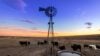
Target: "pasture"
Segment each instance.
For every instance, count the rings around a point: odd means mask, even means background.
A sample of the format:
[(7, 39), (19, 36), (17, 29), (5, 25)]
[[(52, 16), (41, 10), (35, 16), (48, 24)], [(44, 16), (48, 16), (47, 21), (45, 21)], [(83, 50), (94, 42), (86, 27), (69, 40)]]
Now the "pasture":
[[(38, 45), (38, 41), (42, 41), (43, 43), (43, 40), (47, 39), (45, 38), (14, 38), (10, 37), (12, 38), (8, 37), (10, 38), (0, 38), (0, 56), (45, 56), (47, 49), (49, 46), (47, 44), (41, 45), (42, 44)], [(79, 45), (88, 44), (95, 44), (100, 45), (99, 42), (100, 44), (100, 42), (95, 40), (91, 41), (87, 40), (66, 40), (62, 38), (63, 39), (58, 39), (60, 38), (54, 40), (58, 42), (59, 42), (59, 46), (65, 46), (64, 50), (65, 49), (69, 51), (73, 51), (71, 47), (72, 44), (81, 44)], [(83, 55), (84, 56), (85, 53), (86, 56), (94, 56), (92, 55), (99, 56), (100, 54), (100, 50), (98, 49), (99, 50), (95, 50), (87, 48), (83, 48), (81, 52), (84, 54)], [(30, 43), (30, 44), (26, 46), (22, 46), (19, 42), (20, 41), (29, 41)], [(57, 49), (55, 50), (59, 50), (59, 48), (57, 46), (53, 47)], [(81, 51), (77, 50), (78, 51), (80, 52)]]

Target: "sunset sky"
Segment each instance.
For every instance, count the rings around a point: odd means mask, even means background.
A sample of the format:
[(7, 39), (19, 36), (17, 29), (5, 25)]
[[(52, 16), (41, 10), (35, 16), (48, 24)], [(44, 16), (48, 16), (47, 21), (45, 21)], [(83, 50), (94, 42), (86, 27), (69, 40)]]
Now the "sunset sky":
[[(97, 34), (99, 34), (100, 32), (100, 0), (0, 0), (0, 36), (30, 36), (47, 36), (48, 24), (47, 24), (49, 19), (43, 12), (39, 12), (39, 7), (43, 7), (45, 8), (52, 5), (53, 6), (57, 9), (57, 14), (53, 19), (54, 23), (55, 22), (54, 26), (55, 36), (65, 36), (80, 35)], [(92, 23), (90, 24), (92, 25), (85, 24), (88, 22)], [(87, 28), (87, 27), (91, 27), (92, 28)]]

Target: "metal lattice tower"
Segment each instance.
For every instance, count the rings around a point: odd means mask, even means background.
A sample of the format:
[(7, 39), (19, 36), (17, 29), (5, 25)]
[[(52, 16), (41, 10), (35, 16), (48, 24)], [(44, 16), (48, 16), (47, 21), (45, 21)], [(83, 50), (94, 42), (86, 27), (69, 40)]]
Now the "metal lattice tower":
[[(46, 16), (48, 16), (49, 18), (48, 26), (49, 24), (48, 29), (48, 39), (47, 37), (48, 41), (53, 42), (54, 32), (54, 30), (53, 23), (54, 25), (53, 18), (56, 14), (57, 12), (56, 8), (52, 7), (54, 6), (50, 6), (46, 8), (39, 8), (39, 11), (41, 11), (45, 12)], [(51, 50), (51, 55), (49, 56), (54, 56), (53, 53), (53, 45), (51, 44), (49, 45)]]

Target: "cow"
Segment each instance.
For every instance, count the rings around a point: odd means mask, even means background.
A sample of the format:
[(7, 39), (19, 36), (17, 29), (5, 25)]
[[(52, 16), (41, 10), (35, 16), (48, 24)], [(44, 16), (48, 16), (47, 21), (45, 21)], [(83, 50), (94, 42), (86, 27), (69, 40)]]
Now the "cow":
[(30, 42), (28, 41), (19, 41), (19, 44), (22, 46), (29, 46), (30, 44)]
[(71, 44), (71, 49), (72, 47), (73, 51), (77, 51), (79, 49), (81, 52), (81, 45), (77, 44), (73, 44), (72, 46)]
[(90, 46), (88, 44), (84, 44), (84, 48), (86, 48)]
[(46, 40), (44, 40), (44, 44), (48, 44), (49, 42)]
[(100, 46), (99, 45), (95, 45), (91, 44), (93, 45), (89, 44), (85, 44), (84, 47), (84, 48), (88, 47), (86, 48), (94, 49), (95, 50), (100, 49)]
[(95, 48), (100, 49), (100, 46), (98, 45), (95, 46), (97, 47)]
[(54, 46), (58, 46), (60, 44), (56, 41), (51, 41), (51, 44)]
[(65, 46), (59, 46), (58, 48), (61, 50), (65, 50), (66, 49)]
[(43, 45), (45, 43), (43, 42), (38, 41), (37, 44), (39, 45)]
[(96, 45), (89, 45), (89, 48), (96, 50), (97, 50), (97, 49)]
[(37, 44), (40, 45), (45, 45), (49, 43), (47, 40), (43, 40), (45, 41), (38, 41)]

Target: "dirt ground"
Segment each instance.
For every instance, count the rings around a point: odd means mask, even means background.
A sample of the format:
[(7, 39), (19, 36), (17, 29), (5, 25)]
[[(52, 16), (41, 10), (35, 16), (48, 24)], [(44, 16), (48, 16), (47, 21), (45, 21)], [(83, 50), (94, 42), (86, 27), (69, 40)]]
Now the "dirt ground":
[[(1, 38), (0, 41), (0, 56), (44, 56), (44, 53), (45, 55), (47, 51), (50, 51), (48, 50), (47, 49), (47, 45), (42, 45), (38, 46), (37, 43), (37, 41), (40, 41), (36, 39), (21, 39), (17, 38), (19, 39), (13, 38)], [(83, 56), (100, 56), (100, 50), (96, 50), (90, 49), (86, 48), (88, 49), (84, 49), (82, 50)], [(21, 41), (24, 40), (30, 41), (31, 44), (28, 46), (21, 46), (19, 43), (19, 41)], [(60, 45), (65, 45), (66, 46), (66, 50), (72, 51), (71, 46), (70, 48), (71, 43), (66, 42)]]

